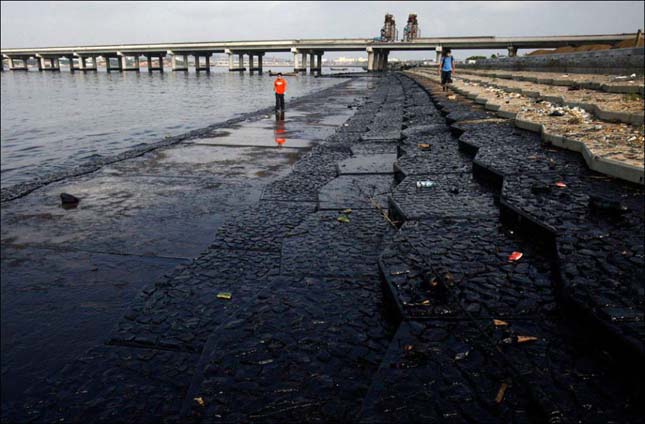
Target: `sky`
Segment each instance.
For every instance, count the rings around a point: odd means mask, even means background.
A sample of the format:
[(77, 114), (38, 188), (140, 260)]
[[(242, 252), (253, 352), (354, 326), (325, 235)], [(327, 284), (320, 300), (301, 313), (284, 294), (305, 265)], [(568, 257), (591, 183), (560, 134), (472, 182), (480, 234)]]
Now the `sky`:
[[(369, 38), (378, 36), (386, 13), (393, 13), (401, 35), (409, 13), (417, 13), (422, 36), (523, 36), (593, 34), (635, 32), (644, 26), (644, 1), (625, 2), (507, 2), (501, 1), (479, 2), (331, 2), (241, 2), (57, 2), (1, 1), (1, 47), (6, 48), (83, 45), (272, 39), (337, 38)], [(434, 58), (433, 52), (395, 53), (389, 56), (406, 59)], [(455, 51), (458, 58), (473, 54), (507, 53), (503, 51)], [(325, 57), (352, 56), (350, 52), (330, 54)]]

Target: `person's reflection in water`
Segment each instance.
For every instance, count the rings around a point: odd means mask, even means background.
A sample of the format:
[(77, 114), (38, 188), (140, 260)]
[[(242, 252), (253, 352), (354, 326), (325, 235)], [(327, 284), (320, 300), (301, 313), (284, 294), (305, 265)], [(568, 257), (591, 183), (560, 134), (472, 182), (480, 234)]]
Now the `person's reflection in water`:
[(279, 147), (283, 147), (286, 142), (286, 136), (285, 138), (286, 133), (284, 119), (284, 111), (280, 112), (276, 112), (276, 123), (274, 131), (274, 136), (275, 142)]

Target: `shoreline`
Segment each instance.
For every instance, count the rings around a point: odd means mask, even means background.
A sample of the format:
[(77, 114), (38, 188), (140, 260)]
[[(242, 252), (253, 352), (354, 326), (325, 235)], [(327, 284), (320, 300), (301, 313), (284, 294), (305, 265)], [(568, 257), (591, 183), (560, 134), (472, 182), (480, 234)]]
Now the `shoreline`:
[[(70, 178), (85, 175), (99, 170), (104, 166), (141, 156), (157, 149), (174, 145), (198, 137), (204, 137), (211, 131), (257, 117), (273, 113), (274, 107), (268, 107), (245, 113), (237, 117), (222, 121), (181, 134), (164, 138), (155, 142), (149, 143), (144, 146), (130, 148), (118, 154), (109, 156), (102, 156), (93, 160), (89, 160), (85, 163), (72, 168), (44, 175), (35, 179), (11, 185), (0, 190), (0, 204), (18, 199), (44, 186)], [(341, 84), (345, 84), (351, 81), (351, 77), (341, 77), (349, 80), (335, 84), (330, 87), (291, 99), (287, 105), (295, 106), (316, 96), (323, 95), (329, 90)]]

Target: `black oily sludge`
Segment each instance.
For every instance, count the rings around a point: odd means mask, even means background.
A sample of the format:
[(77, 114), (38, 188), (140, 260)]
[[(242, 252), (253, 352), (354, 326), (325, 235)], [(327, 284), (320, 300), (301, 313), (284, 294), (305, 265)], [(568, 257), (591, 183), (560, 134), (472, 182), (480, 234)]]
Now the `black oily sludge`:
[[(559, 308), (567, 309), (561, 298), (558, 302), (559, 283), (557, 267), (553, 268), (553, 245), (543, 245), (539, 243), (536, 251), (529, 244), (517, 247), (527, 255), (520, 262), (524, 269), (531, 269), (532, 264), (543, 274), (537, 287), (543, 290), (536, 296), (518, 292), (513, 296), (511, 291), (497, 289), (503, 286), (504, 279), (486, 285), (486, 279), (476, 277), (459, 280), (455, 278), (453, 272), (466, 264), (477, 264), (482, 257), (482, 249), (470, 249), (470, 243), (483, 243), (489, 233), (480, 234), (472, 228), (486, 227), (484, 223), (498, 221), (500, 216), (476, 219), (466, 216), (461, 224), (465, 228), (471, 225), (471, 232), (463, 230), (463, 235), (445, 243), (454, 249), (441, 249), (437, 238), (443, 231), (439, 221), (450, 227), (453, 220), (458, 222), (461, 211), (443, 206), (444, 202), (435, 202), (439, 211), (428, 209), (427, 219), (420, 213), (416, 221), (404, 223), (397, 237), (402, 236), (407, 225), (417, 226), (437, 222), (437, 227), (432, 232), (422, 233), (421, 240), (431, 239), (425, 250), (417, 248), (412, 242), (400, 238), (380, 256), (380, 266), (386, 289), (395, 306), (395, 313), (407, 323), (429, 312), (428, 319), (453, 319), (479, 323), (478, 327), (487, 337), (486, 344), (491, 351), (500, 352), (507, 370), (511, 376), (502, 390), (502, 384), (487, 392), (489, 401), (510, 387), (524, 388), (530, 399), (530, 411), (520, 410), (535, 419), (583, 420), (593, 416), (621, 416), (628, 421), (634, 420), (638, 413), (631, 407), (635, 393), (632, 386), (624, 387), (615, 380), (615, 361), (604, 364), (596, 362), (599, 371), (592, 378), (579, 370), (571, 372), (584, 349), (594, 349), (603, 344), (600, 340), (590, 340), (580, 333), (576, 343), (584, 342), (586, 347), (580, 352), (580, 345), (571, 343), (570, 322), (559, 318)], [(428, 413), (417, 408), (389, 389), (418, 375), (424, 376), (425, 368), (418, 369), (416, 365), (413, 373), (401, 369), (394, 380), (389, 380), (367, 398), (378, 401), (383, 394), (389, 405), (399, 402), (396, 415), (402, 416)], [(478, 313), (492, 311), (499, 316), (504, 313), (503, 303), (496, 305), (495, 299), (503, 299), (505, 295), (510, 299), (525, 298), (529, 302), (522, 305), (518, 316), (527, 313), (531, 321), (517, 320), (512, 312), (507, 320), (477, 319)], [(501, 170), (512, 170), (514, 166), (503, 161), (507, 156), (512, 159), (524, 154), (528, 157), (528, 152), (518, 148), (517, 155), (502, 156), (491, 165), (492, 172), (499, 173), (499, 183), (492, 186), (491, 196), (497, 198), (506, 177)], [(573, 174), (578, 167), (576, 161), (556, 156), (548, 158), (548, 162), (557, 161), (554, 169), (564, 175)], [(472, 118), (484, 115), (468, 112), (469, 106), (457, 103), (448, 110), (441, 110), (445, 116), (451, 111), (465, 112), (460, 116), (452, 115), (471, 122), (455, 123), (455, 127), (473, 124)], [(477, 406), (469, 402), (473, 397), (467, 396), (462, 403), (465, 407), (449, 412), (450, 417), (465, 417), (478, 416)], [(594, 201), (596, 212), (610, 210), (614, 216), (623, 214), (625, 208), (616, 207), (616, 201), (603, 199)], [(406, 357), (421, 357), (414, 343), (402, 346), (402, 340), (397, 344), (393, 341), (390, 352), (398, 348), (397, 354)], [(498, 240), (490, 245), (486, 251), (492, 250), (494, 244), (500, 269), (511, 266), (508, 253), (499, 248), (505, 244)], [(613, 390), (588, 393), (586, 405), (581, 405), (577, 391), (587, 391), (591, 378), (593, 387), (613, 387)], [(453, 361), (463, 361), (477, 344), (472, 337), (454, 356)], [(486, 287), (493, 292), (472, 302), (460, 302), (470, 296), (462, 294), (462, 290), (474, 289), (480, 296), (485, 293)], [(525, 279), (520, 276), (511, 288), (524, 290), (535, 275), (535, 271), (529, 271), (530, 277)], [(459, 143), (460, 149), (477, 160), (480, 145), (465, 149), (466, 143)], [(498, 225), (498, 233), (502, 227), (506, 236), (523, 243), (523, 236), (518, 240), (513, 228)], [(441, 109), (453, 103), (444, 97), (434, 95), (435, 104)], [(565, 385), (552, 379), (554, 375), (575, 375), (582, 378), (569, 379)], [(461, 251), (467, 256), (471, 251), (476, 259), (458, 260)], [(400, 209), (395, 208), (390, 212), (398, 214), (398, 218), (405, 221), (406, 217)], [(413, 149), (399, 148), (400, 160)], [(419, 209), (418, 204), (410, 203), (409, 210)], [(543, 171), (543, 168), (528, 166), (529, 170)], [(523, 336), (522, 332), (541, 335), (529, 337)], [(426, 328), (427, 324), (418, 321), (419, 329)], [(404, 367), (406, 360), (391, 366)], [(449, 257), (448, 266), (443, 265), (445, 255)], [(503, 204), (497, 203), (497, 207), (502, 206), (502, 216), (506, 213)], [(456, 135), (465, 134), (463, 130), (455, 129)], [(553, 386), (563, 387), (560, 391), (553, 392)], [(406, 233), (415, 237), (416, 231), (410, 230)], [(382, 414), (386, 407), (377, 403)], [(431, 260), (432, 254), (436, 250), (438, 255)], [(540, 241), (540, 237), (532, 239), (533, 243)], [(487, 311), (488, 304), (496, 306)], [(507, 273), (501, 273), (505, 278), (510, 279)], [(448, 367), (448, 363), (434, 366)], [(534, 356), (526, 355), (528, 349)], [(539, 152), (531, 145), (532, 152)], [(496, 124), (483, 122), (486, 126)], [(506, 250), (514, 248), (511, 243)], [(501, 152), (505, 143), (499, 146)], [(543, 305), (538, 299), (545, 299)], [(532, 326), (521, 325), (530, 322)], [(384, 371), (381, 376), (390, 375)], [(477, 177), (481, 183), (486, 181)], [(548, 365), (547, 361), (556, 361)], [(383, 386), (389, 388), (381, 391)]]

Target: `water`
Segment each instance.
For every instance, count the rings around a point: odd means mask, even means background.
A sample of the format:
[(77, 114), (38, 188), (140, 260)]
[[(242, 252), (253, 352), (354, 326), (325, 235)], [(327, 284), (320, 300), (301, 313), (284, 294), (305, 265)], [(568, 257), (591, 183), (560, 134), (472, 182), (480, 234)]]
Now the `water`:
[[(226, 68), (213, 68), (211, 74), (189, 72), (167, 73), (105, 72), (73, 73), (65, 72), (3, 72), (1, 78), (1, 187), (7, 187), (83, 163), (96, 155), (109, 156), (119, 153), (141, 143), (148, 143), (220, 122), (274, 104), (272, 84), (275, 77), (227, 72)], [(329, 87), (340, 82), (336, 79), (315, 78), (309, 75), (286, 77), (288, 82), (287, 100)]]

